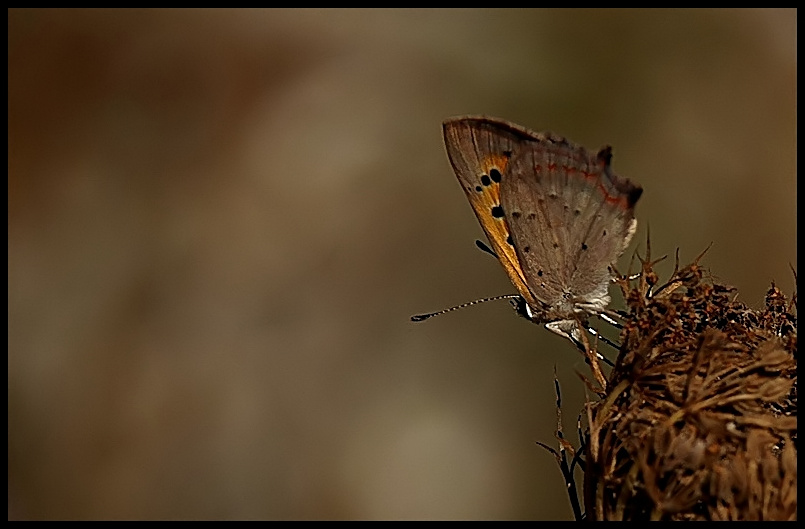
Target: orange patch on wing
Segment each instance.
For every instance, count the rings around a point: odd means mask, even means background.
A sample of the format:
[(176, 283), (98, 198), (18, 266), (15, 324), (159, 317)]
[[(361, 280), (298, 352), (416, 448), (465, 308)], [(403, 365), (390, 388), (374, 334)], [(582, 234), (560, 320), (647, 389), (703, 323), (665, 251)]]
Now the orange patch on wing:
[[(470, 201), (482, 227), (487, 235), (491, 246), (505, 270), (507, 275), (518, 291), (531, 306), (538, 306), (526, 283), (523, 271), (518, 259), (513, 245), (508, 242), (510, 238), (510, 229), (505, 218), (492, 216), (492, 209), (500, 206), (500, 184), (491, 180), (490, 173), (495, 170), (504, 175), (510, 157), (502, 155), (492, 155), (481, 161), (481, 167), (484, 175), (490, 178), (490, 185), (479, 184), (482, 190), (478, 191), (473, 190), (470, 194)], [(480, 182), (481, 175), (478, 176)]]
[(488, 175), (492, 169), (496, 169), (502, 174), (504, 173), (507, 167), (509, 161), (509, 157), (503, 154), (495, 154), (489, 156), (482, 161), (482, 170), (485, 172), (483, 173)]

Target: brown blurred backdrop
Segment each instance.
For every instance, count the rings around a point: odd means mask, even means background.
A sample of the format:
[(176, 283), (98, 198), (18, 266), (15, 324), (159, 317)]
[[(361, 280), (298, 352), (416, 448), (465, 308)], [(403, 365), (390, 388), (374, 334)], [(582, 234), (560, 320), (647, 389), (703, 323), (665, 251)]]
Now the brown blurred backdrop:
[(440, 123), (448, 116), (473, 112), (502, 117), (536, 130), (551, 129), (591, 148), (613, 144), (615, 171), (644, 185), (637, 237), (622, 261), (624, 270), (635, 247), (643, 251), (649, 224), (654, 255), (676, 251), (686, 263), (714, 242), (703, 262), (720, 280), (738, 287), (742, 301), (758, 308), (772, 279), (790, 294), (796, 265), (796, 10), (601, 11), (571, 10), (106, 11), (10, 10), (8, 24), (8, 516), (13, 519), (88, 518), (361, 519), (438, 518), (569, 519), (571, 512), (556, 463), (534, 441), (553, 442), (555, 420), (552, 375), (556, 365), (565, 393), (565, 427), (572, 433), (585, 393), (574, 371), (585, 367), (571, 345), (516, 316), (505, 303), (482, 305), (420, 324), (410, 323), (409, 315), (513, 290), (497, 262), (474, 247), (481, 230), (443, 154)]

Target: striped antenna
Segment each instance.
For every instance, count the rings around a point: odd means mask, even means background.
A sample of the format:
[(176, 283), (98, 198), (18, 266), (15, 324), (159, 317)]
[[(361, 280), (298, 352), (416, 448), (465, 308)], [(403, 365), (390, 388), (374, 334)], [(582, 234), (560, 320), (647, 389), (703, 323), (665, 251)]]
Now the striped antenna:
[(505, 299), (513, 299), (520, 298), (520, 296), (516, 294), (507, 294), (509, 295), (504, 295), (481, 299), (476, 300), (446, 309), (432, 313), (411, 316), (411, 320), (415, 322), (423, 321), (432, 317), (485, 302), (494, 301)]

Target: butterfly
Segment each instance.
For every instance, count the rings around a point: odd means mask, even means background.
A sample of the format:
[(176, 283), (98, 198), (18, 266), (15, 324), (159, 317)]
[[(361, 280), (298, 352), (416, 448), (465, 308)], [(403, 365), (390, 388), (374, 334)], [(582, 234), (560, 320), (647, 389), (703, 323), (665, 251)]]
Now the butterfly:
[[(634, 208), (643, 191), (640, 186), (615, 174), (611, 169), (612, 149), (608, 146), (594, 153), (550, 132), (536, 133), (504, 120), (480, 116), (466, 116), (447, 119), (443, 124), (444, 141), (450, 163), (497, 257), (517, 291), (515, 307), (519, 314), (578, 344), (580, 333), (579, 323), (586, 320), (587, 315), (603, 313), (610, 301), (608, 287), (611, 280), (610, 266), (625, 250), (636, 230)], [(413, 317), (417, 322), (431, 315)]]

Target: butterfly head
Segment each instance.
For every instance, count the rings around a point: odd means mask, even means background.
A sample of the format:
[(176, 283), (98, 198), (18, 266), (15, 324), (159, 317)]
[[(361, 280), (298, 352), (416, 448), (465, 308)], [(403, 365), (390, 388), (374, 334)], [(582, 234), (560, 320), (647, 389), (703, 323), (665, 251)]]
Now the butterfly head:
[(523, 296), (518, 296), (510, 300), (510, 301), (516, 313), (522, 317), (536, 324), (542, 324), (549, 321), (548, 313), (545, 310), (532, 308)]
[(534, 313), (526, 301), (522, 296), (518, 296), (510, 300), (510, 302), (516, 313), (520, 316), (530, 321), (533, 321)]
[(513, 297), (510, 301), (516, 313), (522, 317), (536, 324), (546, 324), (555, 321), (581, 318), (585, 319), (590, 314), (594, 314), (603, 311), (609, 302), (609, 296), (604, 292), (599, 298), (585, 299), (577, 299), (570, 296), (566, 296), (568, 302), (559, 304), (557, 306), (535, 307), (530, 304), (524, 296)]

